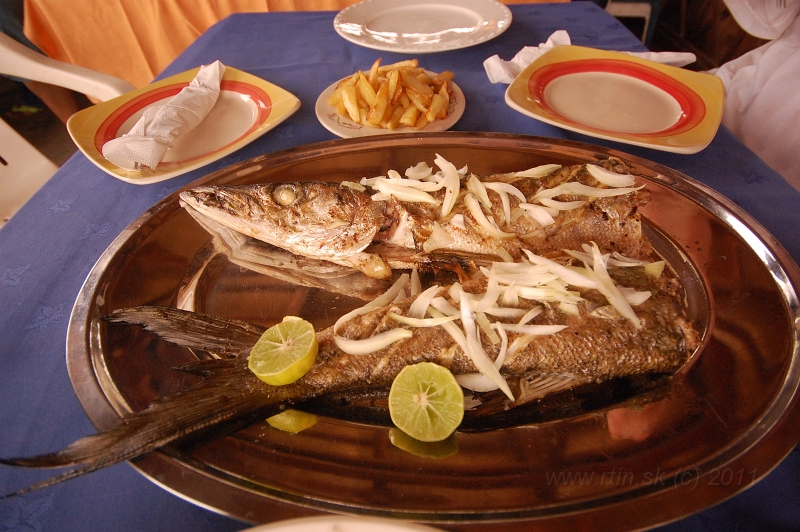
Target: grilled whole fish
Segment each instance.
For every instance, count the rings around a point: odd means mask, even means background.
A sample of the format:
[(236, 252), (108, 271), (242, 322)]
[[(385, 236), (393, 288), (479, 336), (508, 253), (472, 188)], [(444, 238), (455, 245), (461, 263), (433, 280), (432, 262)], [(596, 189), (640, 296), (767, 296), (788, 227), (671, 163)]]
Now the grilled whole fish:
[[(141, 411), (123, 417), (113, 429), (81, 439), (61, 451), (47, 455), (0, 460), (3, 464), (28, 467), (77, 467), (71, 471), (17, 493), (41, 487), (141, 455), (214, 425), (237, 421), (250, 422), (274, 414), (282, 408), (327, 394), (389, 386), (402, 367), (421, 362), (433, 362), (447, 367), (456, 375), (476, 373), (476, 365), (449, 334), (436, 327), (412, 328), (412, 335), (377, 351), (361, 355), (348, 354), (338, 347), (335, 336), (351, 339), (371, 338), (398, 325), (392, 314), (406, 315), (417, 296), (358, 315), (338, 327), (318, 331), (319, 353), (312, 369), (296, 383), (278, 387), (265, 385), (248, 370), (246, 355), (264, 330), (261, 326), (164, 307), (144, 307), (117, 310), (105, 319), (111, 323), (139, 324), (174, 345), (216, 352), (222, 359), (196, 361), (183, 369), (202, 375), (204, 380), (176, 395), (160, 399)], [(530, 323), (538, 325), (567, 325), (562, 331), (543, 336), (509, 332), (508, 341), (518, 349), (509, 352), (500, 370), (517, 397), (510, 407), (525, 399), (526, 389), (535, 386), (536, 379), (557, 380), (559, 389), (631, 375), (672, 374), (687, 362), (698, 343), (697, 334), (686, 317), (677, 280), (666, 275), (656, 278), (645, 273), (642, 267), (610, 269), (611, 275), (632, 289), (651, 292), (651, 296), (636, 307), (637, 323), (612, 312), (598, 312), (605, 308), (604, 296), (592, 288), (575, 288), (583, 296), (576, 313), (563, 311), (557, 304), (519, 300), (522, 309), (541, 304), (543, 310)], [(484, 277), (463, 284), (463, 292), (478, 297), (488, 290), (488, 280)], [(501, 348), (481, 336), (481, 346), (490, 359), (497, 359)], [(440, 295), (448, 298), (449, 289), (441, 288)]]
[[(551, 221), (543, 222), (527, 215), (520, 205), (534, 200), (541, 191), (571, 182), (602, 190), (612, 188), (599, 181), (582, 165), (560, 168), (542, 177), (527, 177), (518, 173), (475, 177), (486, 186), (486, 201), (479, 208), (478, 216), (487, 218), (481, 222), (469, 207), (469, 195), (476, 201), (468, 186), (471, 175), (459, 175), (451, 163), (437, 158), (437, 164), (457, 175), (460, 187), (455, 193), (454, 204), (446, 214), (441, 206), (449, 200), (445, 188), (430, 192), (431, 201), (411, 201), (389, 193), (378, 201), (372, 199), (373, 192), (355, 184), (326, 182), (276, 183), (234, 186), (202, 186), (180, 193), (181, 204), (197, 219), (204, 217), (243, 234), (305, 257), (325, 260), (355, 268), (374, 278), (390, 278), (392, 268), (406, 268), (423, 263), (431, 254), (425, 243), (435, 242), (436, 266), (446, 267), (443, 253), (452, 259), (460, 254), (518, 260), (524, 248), (540, 254), (578, 248), (585, 242), (593, 241), (605, 252), (617, 252), (640, 259), (650, 253), (649, 243), (643, 238), (638, 208), (648, 201), (647, 191), (627, 188), (624, 195), (603, 197), (567, 192), (545, 200), (555, 200), (561, 205), (581, 205), (556, 211)], [(628, 175), (628, 169), (620, 159), (610, 158), (595, 165), (620, 175)], [(520, 194), (506, 194), (496, 184), (513, 186)]]

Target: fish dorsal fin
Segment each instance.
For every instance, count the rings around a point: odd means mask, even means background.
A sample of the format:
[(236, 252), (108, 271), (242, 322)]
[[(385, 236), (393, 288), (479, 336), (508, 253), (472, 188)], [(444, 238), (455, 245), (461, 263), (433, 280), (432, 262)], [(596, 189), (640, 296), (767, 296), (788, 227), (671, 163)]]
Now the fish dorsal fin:
[(585, 381), (572, 375), (541, 375), (526, 379), (520, 380), (520, 394), (519, 401), (527, 401), (540, 398), (552, 393), (569, 389), (581, 384)]

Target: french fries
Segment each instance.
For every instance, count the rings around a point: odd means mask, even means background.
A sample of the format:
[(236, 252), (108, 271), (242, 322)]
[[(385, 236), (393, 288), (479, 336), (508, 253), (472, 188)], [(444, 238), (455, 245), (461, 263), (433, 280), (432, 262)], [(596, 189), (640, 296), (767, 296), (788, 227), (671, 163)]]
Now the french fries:
[(449, 85), (454, 76), (452, 72), (446, 71), (432, 77), (419, 67), (417, 59), (407, 60), (383, 66), (379, 57), (373, 64), (368, 72), (359, 71), (340, 82), (328, 99), (328, 104), (336, 108), (338, 114), (364, 126), (393, 130), (402, 125), (407, 126), (414, 130), (421, 130), (430, 123), (447, 115), (451, 94)]

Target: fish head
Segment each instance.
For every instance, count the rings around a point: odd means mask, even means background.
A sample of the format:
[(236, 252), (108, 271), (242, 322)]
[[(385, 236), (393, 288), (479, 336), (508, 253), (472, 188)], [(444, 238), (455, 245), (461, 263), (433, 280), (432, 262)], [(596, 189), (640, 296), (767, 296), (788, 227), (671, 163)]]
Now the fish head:
[(383, 204), (372, 200), (368, 193), (338, 183), (326, 182), (300, 182), (296, 183), (274, 183), (233, 186), (202, 186), (180, 193), (180, 199), (182, 206), (229, 228), (302, 256), (328, 260), (344, 260), (367, 247), (384, 222)]

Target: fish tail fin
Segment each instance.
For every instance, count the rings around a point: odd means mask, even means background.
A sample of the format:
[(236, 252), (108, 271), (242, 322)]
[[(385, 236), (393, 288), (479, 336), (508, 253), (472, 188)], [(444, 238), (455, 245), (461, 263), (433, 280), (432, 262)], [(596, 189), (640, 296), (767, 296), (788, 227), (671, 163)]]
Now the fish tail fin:
[(246, 369), (247, 359), (225, 359), (206, 362), (208, 377), (196, 385), (179, 394), (158, 400), (142, 411), (123, 416), (118, 424), (109, 430), (82, 438), (60, 451), (36, 456), (0, 459), (0, 464), (32, 468), (76, 467), (74, 469), (9, 495), (16, 495), (51, 485), (111, 465), (140, 456), (191, 434), (222, 424), (229, 426), (244, 419), (250, 422), (269, 414), (271, 408), (277, 409), (283, 397), (281, 390), (263, 385)]
[(198, 349), (214, 353), (223, 357), (236, 357), (247, 354), (266, 329), (260, 326), (233, 319), (186, 311), (168, 307), (154, 306), (141, 306), (116, 310), (102, 319), (107, 322), (140, 325), (146, 330), (173, 344), (192, 349)]

